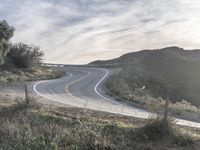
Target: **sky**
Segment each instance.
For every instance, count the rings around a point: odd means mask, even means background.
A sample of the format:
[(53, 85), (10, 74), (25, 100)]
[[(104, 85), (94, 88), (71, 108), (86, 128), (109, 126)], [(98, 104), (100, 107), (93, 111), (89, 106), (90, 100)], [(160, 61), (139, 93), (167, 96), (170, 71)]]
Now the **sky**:
[(105, 60), (114, 58), (126, 53), (147, 49), (154, 49), (172, 46), (178, 46), (187, 49), (196, 49), (200, 48), (200, 0), (0, 0), (0, 20), (5, 19), (11, 25), (15, 27), (15, 33), (12, 42), (24, 42), (28, 44), (38, 45), (45, 54), (44, 61), (50, 63), (81, 64), (85, 64), (95, 60)]

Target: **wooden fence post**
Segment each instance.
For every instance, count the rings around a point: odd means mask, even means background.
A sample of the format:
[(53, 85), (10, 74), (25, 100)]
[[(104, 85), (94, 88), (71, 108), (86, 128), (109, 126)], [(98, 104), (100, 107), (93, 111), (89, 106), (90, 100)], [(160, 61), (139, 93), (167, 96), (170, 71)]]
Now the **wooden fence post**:
[(170, 101), (168, 96), (166, 99), (166, 101), (164, 111), (164, 123), (167, 123), (169, 110), (169, 103)]
[(27, 104), (29, 104), (28, 89), (27, 84), (25, 84), (25, 99)]

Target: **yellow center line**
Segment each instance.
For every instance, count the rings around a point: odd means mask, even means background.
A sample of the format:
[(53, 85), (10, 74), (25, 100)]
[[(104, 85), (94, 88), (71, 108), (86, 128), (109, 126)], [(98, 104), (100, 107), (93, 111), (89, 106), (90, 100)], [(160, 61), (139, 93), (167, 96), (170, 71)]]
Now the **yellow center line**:
[[(69, 92), (69, 86), (73, 85), (74, 84), (80, 81), (85, 79), (86, 78), (92, 74), (90, 72), (87, 72), (87, 71), (81, 71), (81, 72), (86, 72), (87, 74), (87, 75), (82, 77), (83, 77), (78, 79), (78, 80), (76, 80), (67, 84), (65, 87), (65, 91), (68, 95), (78, 98), (78, 99), (81, 99), (82, 98), (76, 97), (76, 96), (72, 95), (72, 93)], [(79, 70), (80, 71), (80, 70)]]

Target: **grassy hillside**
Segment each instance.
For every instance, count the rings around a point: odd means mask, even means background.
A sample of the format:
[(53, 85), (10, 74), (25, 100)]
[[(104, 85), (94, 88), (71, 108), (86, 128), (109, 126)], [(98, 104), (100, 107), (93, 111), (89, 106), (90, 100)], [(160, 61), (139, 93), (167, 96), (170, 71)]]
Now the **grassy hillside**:
[(16, 68), (8, 69), (0, 68), (0, 85), (4, 85), (8, 84), (17, 83), (23, 82), (32, 81), (44, 80), (57, 78), (61, 77), (66, 73), (63, 71), (55, 68), (41, 67), (35, 67), (37, 68), (27, 69), (20, 69)]
[[(169, 47), (165, 48), (156, 50), (146, 50), (133, 53), (126, 54), (116, 59), (111, 60), (107, 61), (96, 61), (89, 64), (92, 66), (117, 67), (122, 68), (121, 72), (110, 77), (107, 83), (107, 86), (113, 93), (124, 96), (124, 94), (127, 94), (127, 90), (132, 93), (136, 93), (139, 89), (143, 95), (148, 95), (155, 98), (161, 97), (164, 99), (169, 97), (172, 102), (182, 101), (183, 99), (187, 101), (196, 106), (200, 106), (200, 57), (200, 50), (189, 50), (187, 51), (181, 48), (175, 47)], [(117, 86), (116, 83), (119, 83), (120, 89), (113, 86)]]
[(169, 150), (173, 149), (180, 150), (198, 150), (200, 145), (200, 132), (198, 129), (194, 129), (177, 126), (172, 127), (170, 121), (168, 125), (163, 125), (162, 121), (158, 119), (146, 120), (137, 119), (132, 117), (119, 116), (107, 113), (77, 108), (62, 108), (52, 107), (54, 108), (40, 106), (32, 101), (29, 105), (23, 103), (21, 99), (11, 100), (5, 97), (0, 97), (0, 122), (1, 120), (0, 129), (0, 149), (5, 150), (9, 149), (14, 150), (28, 149), (33, 150), (62, 150), (66, 149), (73, 150), (115, 150), (133, 150), (131, 149), (138, 150), (144, 149), (153, 150), (162, 150), (164, 149)]

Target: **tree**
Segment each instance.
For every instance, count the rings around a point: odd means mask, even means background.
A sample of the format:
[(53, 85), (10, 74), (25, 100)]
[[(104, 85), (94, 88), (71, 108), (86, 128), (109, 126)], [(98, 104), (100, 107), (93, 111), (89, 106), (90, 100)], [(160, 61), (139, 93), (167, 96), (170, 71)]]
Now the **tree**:
[(33, 45), (29, 45), (24, 43), (18, 43), (13, 45), (12, 45), (11, 49), (8, 55), (8, 56), (18, 68), (31, 68), (41, 63), (42, 59), (42, 58), (44, 55), (44, 54), (39, 48), (39, 47)]
[(10, 49), (10, 45), (9, 41), (12, 37), (14, 33), (14, 28), (9, 25), (5, 20), (1, 21), (0, 22), (0, 65), (2, 65), (5, 61), (5, 59)]

